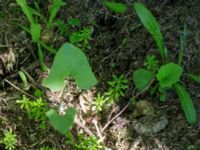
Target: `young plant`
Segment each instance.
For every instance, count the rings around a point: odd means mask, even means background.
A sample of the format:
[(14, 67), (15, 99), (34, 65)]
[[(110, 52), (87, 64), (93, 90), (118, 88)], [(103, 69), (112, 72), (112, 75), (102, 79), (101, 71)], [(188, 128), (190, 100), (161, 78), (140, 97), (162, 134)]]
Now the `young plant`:
[(113, 75), (113, 80), (108, 82), (109, 88), (108, 92), (106, 94), (108, 97), (110, 102), (115, 102), (119, 100), (119, 97), (123, 97), (125, 96), (124, 91), (124, 90), (128, 88), (128, 80), (126, 79), (125, 78), (123, 74), (119, 77), (115, 77), (117, 76)]
[[(165, 101), (166, 97), (166, 93), (168, 89), (174, 89), (176, 92), (178, 96), (187, 120), (190, 124), (192, 124), (196, 123), (196, 114), (194, 106), (191, 98), (189, 94), (183, 86), (180, 80), (183, 73), (183, 67), (180, 66), (182, 58), (183, 48), (180, 49), (179, 55), (178, 64), (176, 64), (172, 62), (166, 62), (168, 61), (167, 54), (167, 50), (164, 45), (163, 38), (162, 33), (161, 35), (159, 24), (151, 13), (145, 6), (140, 3), (134, 3), (134, 7), (140, 19), (143, 24), (152, 35), (155, 40), (164, 64), (158, 67), (156, 66), (159, 64), (155, 58), (156, 57), (147, 57), (147, 61), (145, 63), (145, 67), (146, 65), (147, 69), (140, 69), (136, 70), (133, 74), (133, 78), (136, 88), (140, 91), (148, 90), (154, 81), (157, 81), (158, 87), (160, 93), (160, 97), (161, 101)], [(195, 77), (195, 79), (198, 79), (198, 77), (189, 75), (191, 77)], [(184, 39), (184, 37), (181, 38)]]
[[(52, 26), (53, 19), (54, 19), (61, 6), (62, 6), (65, 4), (61, 1), (63, 0), (53, 0), (53, 2), (50, 8), (49, 13), (50, 13), (48, 21), (45, 29), (42, 29), (42, 27), (34, 17), (35, 16), (42, 18), (42, 20), (46, 20), (45, 19), (40, 13), (38, 10), (28, 6), (26, 2), (26, 0), (16, 0), (17, 3), (21, 8), (23, 12), (26, 16), (30, 24), (30, 28), (29, 26), (28, 28), (21, 25), (18, 25), (30, 34), (32, 38), (32, 40), (37, 46), (37, 50), (40, 65), (43, 71), (47, 70), (47, 68), (44, 62), (43, 57), (43, 53), (42, 48), (43, 48), (54, 54), (56, 53), (56, 50), (52, 48), (45, 44), (45, 43), (43, 40), (45, 36), (42, 37), (43, 30), (45, 31), (50, 29)], [(36, 7), (36, 8), (40, 9), (37, 7)]]
[(34, 101), (32, 101), (24, 95), (23, 95), (22, 99), (17, 100), (16, 102), (19, 104), (20, 104), (20, 109), (25, 110), (27, 111), (29, 118), (40, 122), (40, 128), (44, 129), (46, 128), (47, 116), (46, 118), (45, 114), (48, 110), (48, 106), (47, 103), (44, 102), (42, 98), (39, 98)]
[(81, 133), (78, 137), (77, 143), (75, 144), (75, 148), (78, 150), (102, 150), (103, 148), (102, 144), (101, 144), (97, 138), (93, 136), (89, 137), (84, 137), (83, 133), (82, 135)]
[[(44, 86), (48, 88), (53, 92), (58, 91), (62, 91), (65, 87), (65, 83), (66, 79), (72, 78), (75, 79), (76, 85), (81, 88), (86, 90), (93, 86), (97, 83), (97, 81), (93, 73), (85, 55), (84, 54), (80, 49), (69, 43), (65, 43), (58, 51), (56, 55), (52, 66), (49, 74), (47, 78), (44, 82)], [(66, 134), (68, 130), (72, 127), (76, 113), (76, 110), (73, 108), (68, 108), (65, 113), (64, 115), (59, 115), (56, 110), (52, 109), (49, 110), (46, 114), (54, 128), (63, 134)]]
[(89, 43), (90, 40), (92, 39), (91, 34), (91, 29), (87, 28), (84, 28), (78, 32), (73, 32), (71, 36), (69, 38), (70, 43), (71, 43), (80, 48), (83, 50), (87, 49), (91, 49), (91, 47)]
[(105, 105), (109, 100), (109, 97), (103, 94), (102, 95), (98, 93), (94, 100), (93, 104), (94, 106), (94, 110), (98, 111), (96, 112), (101, 112), (103, 109)]
[(5, 149), (8, 150), (14, 150), (17, 143), (17, 137), (16, 139), (17, 135), (13, 133), (12, 129), (8, 129), (10, 130), (6, 130), (4, 133), (4, 137), (0, 142), (1, 143), (5, 144)]

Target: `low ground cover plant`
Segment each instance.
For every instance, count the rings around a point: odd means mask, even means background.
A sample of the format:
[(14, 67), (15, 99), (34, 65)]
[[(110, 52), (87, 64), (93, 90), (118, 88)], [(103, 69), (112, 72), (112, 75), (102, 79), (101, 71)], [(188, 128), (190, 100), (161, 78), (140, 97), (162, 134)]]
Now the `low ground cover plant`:
[[(154, 39), (162, 60), (157, 59), (153, 54), (148, 56), (144, 63), (144, 67), (134, 71), (133, 74), (133, 79), (136, 89), (140, 92), (149, 90), (154, 88), (153, 93), (158, 92), (160, 96), (160, 101), (165, 101), (167, 98), (167, 93), (170, 89), (175, 90), (179, 98), (180, 103), (186, 117), (188, 123), (193, 124), (197, 121), (196, 115), (196, 111), (191, 97), (189, 93), (185, 88), (182, 80), (181, 82), (181, 78), (184, 74), (190, 77), (194, 80), (199, 83), (200, 76), (187, 73), (184, 73), (184, 68), (181, 63), (183, 58), (185, 40), (186, 36), (186, 27), (184, 27), (184, 31), (180, 38), (180, 46), (178, 54), (178, 60), (176, 63), (169, 59), (168, 54), (169, 52), (164, 43), (163, 35), (162, 35), (159, 24), (155, 18), (149, 10), (141, 3), (136, 2), (133, 6), (143, 25), (150, 33)], [(117, 13), (123, 13), (127, 10), (127, 6), (124, 3), (110, 2), (105, 1), (105, 6), (109, 9)]]
[(1, 141), (0, 139), (0, 143), (6, 144), (5, 145), (5, 149), (8, 150), (14, 150), (16, 146), (17, 142), (17, 135), (14, 133), (13, 133), (12, 129), (8, 129), (10, 130), (5, 130), (3, 139)]

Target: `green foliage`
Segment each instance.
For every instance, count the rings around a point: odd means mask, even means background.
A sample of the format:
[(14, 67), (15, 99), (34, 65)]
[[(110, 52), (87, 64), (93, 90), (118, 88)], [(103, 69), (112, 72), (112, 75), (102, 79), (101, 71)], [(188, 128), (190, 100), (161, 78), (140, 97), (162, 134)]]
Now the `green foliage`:
[(79, 19), (74, 18), (70, 18), (68, 22), (70, 25), (80, 27), (81, 25), (81, 23)]
[(24, 90), (29, 90), (30, 86), (28, 83), (26, 76), (24, 73), (25, 72), (19, 71), (19, 75), (22, 81), (23, 81), (24, 87), (23, 86)]
[(49, 88), (53, 91), (58, 91), (63, 89), (65, 85), (64, 80), (65, 82), (66, 77), (71, 77), (75, 79), (77, 86), (78, 86), (83, 89), (87, 89), (93, 86), (97, 83), (97, 81), (91, 69), (86, 57), (82, 51), (78, 48), (69, 43), (65, 43), (58, 51), (56, 55), (50, 72), (47, 78), (44, 82), (44, 85)]
[(152, 14), (143, 4), (136, 2), (135, 4), (134, 2), (134, 7), (141, 21), (145, 27), (152, 35), (156, 42), (156, 44), (159, 49), (159, 51), (164, 61), (167, 57), (167, 52), (165, 48), (164, 47), (163, 37), (161, 33), (159, 25), (155, 18)]
[(49, 29), (52, 25), (52, 23), (57, 14), (58, 10), (59, 11), (61, 7), (62, 6), (66, 4), (61, 0), (53, 0), (52, 6), (50, 8), (49, 13), (50, 11), (50, 15), (47, 25), (47, 26)]
[(26, 2), (26, 0), (16, 0), (17, 3), (21, 8), (23, 12), (24, 13), (31, 24), (34, 24), (35, 22), (33, 18), (32, 13), (30, 9), (30, 6), (29, 8)]
[[(185, 23), (183, 33), (180, 38), (180, 42), (181, 42), (178, 58), (178, 64), (175, 64), (171, 62), (158, 66), (160, 65), (158, 61), (155, 57), (156, 56), (147, 56), (144, 66), (146, 66), (146, 68), (152, 72), (148, 74), (146, 69), (146, 73), (140, 69), (139, 69), (133, 73), (136, 75), (133, 76), (135, 85), (136, 85), (136, 88), (145, 87), (145, 86), (150, 79), (151, 74), (157, 78), (158, 84), (157, 81), (153, 88), (150, 87), (148, 88), (152, 90), (150, 92), (155, 94), (156, 90), (158, 90), (160, 98), (160, 101), (165, 101), (167, 97), (167, 90), (173, 88), (173, 86), (176, 91), (178, 96), (185, 114), (187, 120), (190, 124), (194, 124), (196, 121), (196, 115), (192, 100), (190, 96), (183, 86), (182, 87), (179, 83), (183, 72), (183, 68), (180, 66), (182, 61), (183, 51), (185, 45), (186, 31), (186, 25)], [(160, 30), (159, 24), (151, 13), (143, 4), (139, 3), (135, 2), (137, 3), (134, 3), (134, 7), (140, 19), (143, 24), (152, 35), (156, 42), (157, 47), (159, 48), (160, 54), (163, 60), (162, 63), (164, 62), (165, 63), (170, 60), (167, 60), (167, 48), (164, 46), (163, 37)], [(200, 80), (198, 76), (187, 74), (190, 77), (196, 81), (199, 82)]]
[(69, 32), (69, 28), (68, 24), (67, 24), (63, 21), (59, 19), (57, 19), (54, 23), (57, 28), (59, 29), (60, 35), (64, 36), (68, 36)]
[(191, 98), (189, 94), (185, 89), (184, 87), (177, 83), (177, 84), (174, 85), (174, 87), (178, 95), (180, 102), (185, 114), (187, 121), (191, 124), (195, 124), (197, 120), (196, 117), (196, 112), (194, 106), (194, 105)]
[(32, 25), (31, 23), (31, 29), (30, 29), (33, 43), (34, 42), (38, 42), (40, 38), (41, 30), (41, 26), (38, 24), (33, 23)]
[(93, 136), (89, 137), (84, 137), (83, 133), (82, 135), (81, 133), (78, 137), (77, 143), (75, 145), (75, 149), (78, 150), (103, 150), (103, 146), (102, 145), (98, 140), (97, 138)]
[(95, 109), (97, 112), (101, 112), (103, 109), (103, 108), (108, 101), (109, 99), (110, 98), (103, 94), (102, 95), (98, 93), (94, 100), (93, 104)]
[(200, 83), (200, 75), (188, 74), (187, 74), (190, 78), (198, 83)]
[(180, 34), (180, 46), (178, 54), (178, 63), (180, 66), (183, 58), (183, 53), (185, 46), (186, 42), (186, 38), (187, 26), (186, 21), (185, 21), (183, 33)]
[(152, 72), (145, 69), (140, 69), (136, 70), (133, 74), (133, 80), (137, 89), (140, 91), (144, 89), (149, 83), (152, 79), (153, 78), (153, 74)]
[(155, 71), (159, 68), (159, 62), (156, 58), (155, 55), (147, 55), (144, 65), (148, 70)]
[(115, 2), (105, 1), (104, 4), (107, 8), (116, 13), (125, 13), (127, 10), (128, 9), (127, 6), (122, 3)]
[(52, 109), (50, 109), (47, 113), (46, 111), (46, 115), (49, 119), (52, 126), (61, 133), (64, 134), (66, 134), (68, 130), (72, 127), (76, 113), (76, 110), (73, 108), (68, 108), (65, 113), (64, 115), (59, 115), (56, 110)]
[(179, 81), (183, 71), (182, 67), (179, 66), (179, 65), (172, 63), (168, 63), (168, 64), (161, 66), (161, 67), (158, 72), (156, 76), (158, 81), (159, 81), (160, 86), (163, 88), (171, 88), (173, 84), (174, 84)]
[(0, 142), (1, 143), (5, 144), (5, 149), (8, 150), (14, 150), (17, 143), (17, 137), (16, 139), (17, 135), (13, 133), (12, 129), (8, 129), (10, 130), (6, 130), (4, 133), (4, 137)]
[(113, 80), (108, 82), (109, 88), (108, 93), (107, 91), (106, 96), (108, 96), (110, 102), (114, 102), (119, 100), (119, 97), (123, 97), (125, 96), (124, 91), (124, 90), (128, 88), (128, 80), (126, 79), (125, 78), (123, 74), (119, 77), (115, 77), (117, 76), (113, 75)]
[(46, 147), (41, 147), (40, 150), (55, 150), (53, 149), (48, 146), (44, 146)]
[(17, 100), (16, 103), (20, 104), (20, 109), (25, 110), (27, 111), (29, 118), (40, 122), (40, 128), (45, 129), (46, 127), (46, 123), (47, 119), (45, 115), (45, 114), (48, 110), (48, 106), (47, 103), (44, 102), (42, 98), (39, 98), (34, 101), (32, 101), (24, 95), (23, 95), (22, 99)]
[(83, 28), (83, 29), (77, 32), (73, 32), (72, 35), (69, 36), (69, 39), (70, 43), (71, 43), (78, 47), (82, 49), (82, 50), (91, 49), (91, 47), (89, 43), (90, 40), (92, 39), (91, 34), (91, 29), (87, 28)]

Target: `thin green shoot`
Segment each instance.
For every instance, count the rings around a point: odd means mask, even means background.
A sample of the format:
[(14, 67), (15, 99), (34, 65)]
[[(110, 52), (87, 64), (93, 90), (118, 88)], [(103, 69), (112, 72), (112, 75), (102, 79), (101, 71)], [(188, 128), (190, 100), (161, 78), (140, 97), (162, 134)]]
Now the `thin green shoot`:
[(184, 25), (184, 29), (182, 33), (180, 35), (180, 47), (178, 53), (178, 64), (181, 65), (183, 57), (183, 53), (186, 43), (187, 29), (187, 22), (185, 21)]

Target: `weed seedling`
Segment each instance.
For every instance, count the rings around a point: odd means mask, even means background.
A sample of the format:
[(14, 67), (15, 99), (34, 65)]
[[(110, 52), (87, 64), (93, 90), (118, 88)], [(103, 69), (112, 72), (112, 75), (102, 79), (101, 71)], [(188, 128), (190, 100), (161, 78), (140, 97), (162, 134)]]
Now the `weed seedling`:
[(76, 144), (75, 143), (75, 148), (78, 150), (102, 150), (103, 148), (102, 144), (101, 144), (97, 138), (93, 136), (89, 137), (84, 137), (83, 134), (81, 134), (78, 136), (78, 140)]
[(20, 109), (25, 110), (27, 111), (29, 118), (40, 122), (40, 128), (44, 129), (46, 128), (46, 124), (47, 118), (45, 114), (48, 110), (48, 106), (46, 102), (44, 102), (42, 98), (39, 98), (34, 101), (32, 101), (24, 95), (23, 95), (22, 99), (16, 101), (19, 105), (20, 103)]
[(4, 137), (0, 142), (1, 143), (5, 144), (5, 149), (8, 150), (14, 150), (17, 143), (17, 138), (16, 140), (17, 135), (13, 133), (12, 129), (8, 129), (10, 130), (6, 130), (4, 133)]
[[(143, 4), (139, 3), (134, 3), (134, 7), (140, 19), (144, 26), (151, 34), (155, 41), (161, 56), (162, 60), (159, 64), (159, 62), (156, 58), (155, 56), (147, 56), (147, 58), (144, 64), (146, 68), (146, 69), (141, 68), (133, 72), (133, 78), (136, 88), (140, 91), (148, 90), (151, 86), (154, 81), (156, 81), (156, 86), (160, 95), (160, 100), (165, 102), (166, 98), (166, 94), (169, 89), (171, 89), (175, 90), (178, 96), (187, 120), (190, 124), (194, 124), (197, 121), (195, 109), (191, 98), (189, 94), (182, 84), (181, 77), (183, 75), (183, 71), (184, 71), (182, 66), (180, 66), (183, 58), (183, 50), (185, 43), (186, 24), (184, 27), (184, 34), (180, 36), (182, 37), (180, 38), (181, 44), (178, 59), (178, 63), (174, 63), (171, 61), (170, 63), (167, 53), (168, 53), (167, 49), (164, 45), (163, 37), (158, 23), (154, 17), (151, 13)], [(189, 75), (190, 77), (193, 76), (194, 78), (194, 75)], [(199, 77), (195, 75), (196, 79)], [(154, 87), (154, 91), (155, 93), (155, 89)], [(198, 80), (194, 80), (197, 81), (198, 83)]]
[(128, 80), (124, 78), (126, 77), (123, 74), (119, 77), (115, 77), (117, 76), (113, 75), (113, 80), (108, 82), (109, 88), (108, 92), (105, 94), (109, 97), (109, 101), (112, 102), (117, 102), (119, 99), (119, 97), (124, 97), (125, 95), (124, 90), (128, 88)]
[(71, 36), (69, 38), (70, 43), (71, 43), (82, 49), (82, 50), (91, 49), (91, 47), (89, 43), (89, 42), (92, 38), (91, 35), (91, 29), (87, 28), (83, 28), (83, 29), (77, 32), (73, 32)]
[(94, 110), (98, 111), (96, 112), (101, 112), (103, 109), (106, 103), (107, 103), (109, 99), (110, 98), (103, 94), (102, 95), (98, 93), (94, 100), (93, 104), (94, 106)]

